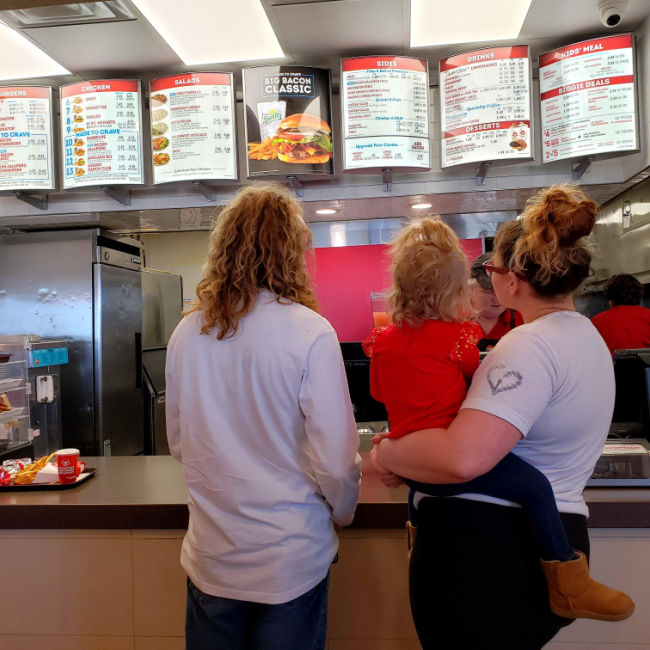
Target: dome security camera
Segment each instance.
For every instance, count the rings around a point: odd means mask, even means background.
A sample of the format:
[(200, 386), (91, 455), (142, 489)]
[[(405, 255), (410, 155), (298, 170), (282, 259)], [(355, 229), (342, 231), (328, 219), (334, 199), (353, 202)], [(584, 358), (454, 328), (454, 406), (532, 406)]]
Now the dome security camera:
[(600, 13), (600, 18), (601, 22), (605, 27), (612, 28), (616, 27), (621, 23), (628, 0), (601, 0), (598, 6)]

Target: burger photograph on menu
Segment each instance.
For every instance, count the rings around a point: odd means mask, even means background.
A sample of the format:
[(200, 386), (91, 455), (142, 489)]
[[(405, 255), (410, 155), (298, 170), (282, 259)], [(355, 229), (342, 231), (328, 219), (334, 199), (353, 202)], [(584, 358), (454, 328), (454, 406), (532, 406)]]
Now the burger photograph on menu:
[(334, 151), (335, 137), (332, 132), (331, 91), (330, 69), (309, 66), (272, 65), (268, 66), (257, 66), (243, 69), (243, 80), (247, 153), (246, 168), (248, 177), (289, 174), (318, 175), (334, 174), (335, 157)]
[(277, 147), (277, 156), (280, 161), (287, 163), (314, 164), (320, 164), (328, 162), (332, 155), (331, 127), (318, 116), (307, 113), (297, 113), (288, 116), (279, 123), (273, 142)]

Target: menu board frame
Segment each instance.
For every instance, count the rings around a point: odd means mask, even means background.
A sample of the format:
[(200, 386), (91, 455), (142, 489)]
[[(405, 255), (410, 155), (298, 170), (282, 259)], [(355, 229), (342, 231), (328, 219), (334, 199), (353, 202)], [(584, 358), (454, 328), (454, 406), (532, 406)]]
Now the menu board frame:
[(604, 151), (594, 153), (582, 152), (573, 156), (569, 156), (554, 158), (548, 161), (544, 159), (544, 148), (543, 144), (544, 128), (542, 117), (541, 80), (539, 89), (540, 127), (540, 146), (542, 154), (542, 164), (549, 164), (554, 162), (573, 161), (589, 158), (602, 160), (641, 152), (639, 83), (637, 53), (637, 43), (636, 34), (629, 32), (625, 32), (589, 38), (574, 42), (540, 53), (538, 57), (538, 65), (543, 56), (562, 50), (597, 40), (625, 36), (629, 36), (632, 40), (632, 66), (634, 103), (635, 149)]
[[(59, 164), (60, 181), (62, 190), (69, 191), (81, 190), (86, 188), (101, 187), (142, 187), (146, 185), (146, 180), (144, 161), (143, 142), (142, 138), (144, 125), (143, 120), (143, 104), (142, 79), (124, 78), (108, 78), (104, 79), (93, 79), (73, 82), (61, 85), (58, 89), (60, 119), (63, 115), (63, 103), (62, 92), (64, 88), (81, 83), (86, 83), (90, 84), (110, 81), (129, 82), (135, 82), (137, 85), (138, 99), (138, 110), (140, 130), (138, 135), (140, 142), (140, 153), (139, 160), (142, 182), (130, 182), (110, 181), (100, 182), (96, 184), (89, 183), (78, 187), (66, 187), (65, 180), (64, 164)], [(65, 147), (64, 138), (66, 137), (61, 127), (61, 122), (59, 118), (59, 143), (60, 159), (62, 158)]]
[[(333, 122), (332, 79), (331, 68), (322, 66), (289, 64), (267, 64), (269, 65), (250, 66), (242, 68), (242, 78), (244, 121), (246, 168), (246, 178), (250, 179), (270, 177), (296, 177), (307, 178), (311, 177), (320, 179), (326, 177), (337, 176), (337, 161), (338, 157), (336, 149), (338, 135), (335, 130)], [(295, 169), (291, 168), (291, 164), (284, 163), (287, 169), (278, 170), (258, 171), (251, 173), (251, 167), (249, 155), (249, 127), (248, 112), (249, 106), (248, 102), (249, 96), (246, 89), (246, 71), (261, 70), (270, 68), (293, 68), (317, 70), (327, 76), (327, 95), (328, 107), (327, 123), (330, 128), (330, 135), (332, 147), (331, 157), (329, 163), (331, 170), (325, 170), (313, 169), (301, 169), (297, 167), (308, 167), (308, 163), (304, 165), (297, 164)]]
[(396, 173), (420, 173), (430, 171), (432, 167), (430, 88), (429, 64), (428, 59), (414, 56), (392, 55), (362, 55), (353, 57), (345, 57), (340, 60), (340, 76), (341, 86), (343, 85), (343, 67), (345, 61), (364, 59), (410, 59), (424, 63), (425, 70), (426, 102), (426, 118), (427, 134), (421, 138), (429, 141), (428, 162), (426, 166), (396, 165), (388, 163), (365, 167), (348, 167), (346, 141), (364, 138), (402, 138), (407, 139), (415, 136), (390, 135), (386, 136), (362, 136), (350, 138), (346, 137), (345, 132), (346, 115), (344, 101), (344, 90), (341, 88), (340, 95), (341, 125), (341, 139), (343, 167), (343, 172), (365, 174), (376, 172), (386, 169), (391, 169)]
[(209, 74), (228, 75), (230, 79), (231, 100), (230, 104), (231, 112), (231, 120), (233, 137), (234, 177), (188, 177), (176, 179), (163, 180), (155, 181), (155, 166), (153, 161), (153, 157), (155, 153), (153, 149), (153, 137), (151, 137), (151, 126), (153, 122), (151, 118), (151, 107), (149, 115), (150, 119), (148, 136), (151, 142), (150, 150), (151, 154), (151, 179), (154, 186), (177, 182), (214, 181), (224, 180), (225, 181), (238, 181), (240, 176), (239, 171), (239, 163), (237, 130), (236, 119), (236, 90), (234, 80), (234, 73), (230, 72), (204, 70), (200, 72), (194, 71), (172, 74), (168, 74), (158, 77), (150, 79), (148, 83), (149, 97), (150, 99), (152, 94), (151, 83), (168, 78), (172, 78), (181, 76), (186, 77), (191, 77)]
[[(443, 108), (442, 93), (440, 89), (439, 105), (440, 111), (440, 157), (441, 169), (470, 165), (475, 166), (484, 163), (489, 163), (493, 166), (515, 164), (522, 162), (530, 162), (534, 160), (536, 151), (534, 122), (533, 87), (531, 46), (526, 44), (518, 45), (494, 46), (459, 52), (450, 55), (439, 60), (438, 64), (439, 78), (440, 80), (440, 67), (442, 62), (457, 56), (471, 55), (478, 54), (485, 51), (504, 48), (527, 47), (528, 69), (528, 83), (529, 93), (528, 102), (529, 106), (530, 136), (530, 150), (528, 156), (521, 156), (490, 159), (490, 158), (479, 160), (443, 165), (443, 146), (444, 140), (443, 136), (442, 115)], [(441, 85), (441, 81), (439, 81), (439, 89)]]
[(50, 115), (49, 122), (51, 138), (50, 151), (51, 156), (50, 161), (50, 166), (51, 172), (50, 176), (51, 182), (50, 186), (45, 188), (27, 187), (23, 185), (17, 185), (14, 187), (0, 187), (0, 195), (21, 191), (33, 194), (42, 194), (54, 191), (58, 191), (59, 186), (59, 168), (58, 163), (60, 147), (59, 146), (59, 138), (56, 129), (56, 121), (55, 114), (58, 113), (54, 100), (54, 87), (40, 84), (25, 84), (3, 83), (0, 87), (0, 91), (4, 88), (41, 88), (47, 90), (49, 95)]

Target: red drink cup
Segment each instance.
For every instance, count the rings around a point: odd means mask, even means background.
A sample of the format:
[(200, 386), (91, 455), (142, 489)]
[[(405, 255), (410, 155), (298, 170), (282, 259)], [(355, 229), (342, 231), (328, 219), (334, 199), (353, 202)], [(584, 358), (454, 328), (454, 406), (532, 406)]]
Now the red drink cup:
[(79, 449), (69, 448), (56, 451), (55, 455), (58, 469), (59, 483), (66, 484), (71, 483), (75, 483), (79, 470), (79, 465), (78, 461), (79, 453)]

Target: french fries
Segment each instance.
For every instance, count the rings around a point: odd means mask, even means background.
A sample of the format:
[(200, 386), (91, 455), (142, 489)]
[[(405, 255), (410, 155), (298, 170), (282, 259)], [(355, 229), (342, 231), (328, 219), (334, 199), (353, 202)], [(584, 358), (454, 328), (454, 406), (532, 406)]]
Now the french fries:
[(26, 466), (23, 470), (19, 471), (15, 474), (13, 479), (14, 485), (27, 485), (32, 483), (35, 478), (37, 473), (46, 466), (49, 461), (54, 457), (55, 453), (54, 452), (47, 456), (43, 456), (38, 460)]
[(255, 142), (248, 143), (248, 158), (255, 160), (273, 160), (277, 158), (278, 151), (277, 146), (269, 136), (266, 139), (259, 143), (253, 143)]

